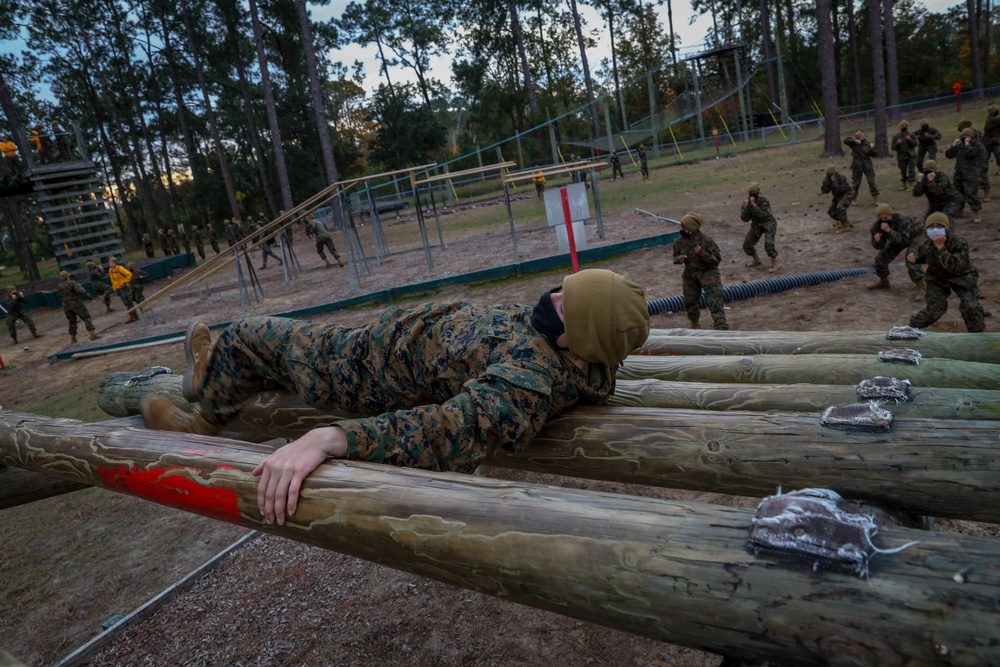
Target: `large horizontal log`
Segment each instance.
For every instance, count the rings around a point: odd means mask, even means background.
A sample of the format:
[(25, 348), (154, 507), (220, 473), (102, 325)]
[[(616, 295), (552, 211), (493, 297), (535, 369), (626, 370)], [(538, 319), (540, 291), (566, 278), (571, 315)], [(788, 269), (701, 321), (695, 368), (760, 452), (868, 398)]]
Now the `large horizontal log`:
[(899, 554), (874, 556), (869, 580), (751, 555), (745, 548), (753, 512), (714, 506), (563, 489), (456, 475), (341, 462), (322, 465), (306, 482), (298, 513), (284, 526), (262, 526), (256, 506), (256, 480), (249, 473), (264, 455), (257, 446), (217, 438), (128, 429), (110, 430), (97, 425), (4, 412), (0, 413), (0, 462), (26, 467), (352, 555), (451, 584), (645, 636), (731, 656), (827, 665), (983, 665), (995, 660), (1000, 636), (1000, 542), (991, 539), (886, 527), (874, 539), (884, 549), (920, 541)]
[(41, 500), (86, 488), (88, 485), (53, 477), (40, 472), (31, 471), (12, 466), (0, 465), (0, 510), (32, 502)]
[[(757, 412), (821, 412), (831, 405), (844, 405), (858, 401), (855, 387), (844, 385), (773, 385), (728, 383), (722, 384), (648, 380), (619, 380), (609, 404), (613, 406), (744, 411)], [(319, 413), (296, 397), (284, 392), (262, 392), (247, 403), (238, 418), (227, 427), (242, 439), (283, 437), (296, 438), (310, 428), (324, 425), (335, 419), (353, 417), (348, 413)], [(1000, 420), (1000, 391), (967, 389), (910, 388), (910, 402), (886, 405), (898, 417), (958, 420)], [(140, 383), (129, 383), (132, 373), (115, 373), (107, 376), (100, 386), (97, 403), (110, 415), (121, 417), (139, 414), (142, 397), (149, 394), (163, 394), (183, 409), (190, 410), (192, 406), (181, 396), (181, 379), (179, 375), (157, 375)]]
[(639, 354), (720, 355), (793, 354), (875, 354), (880, 351), (900, 347), (905, 347), (918, 350), (923, 356), (989, 363), (1000, 363), (1000, 333), (982, 333), (978, 334), (926, 332), (918, 339), (907, 341), (891, 341), (886, 339), (886, 332), (800, 332), (778, 331), (727, 331), (679, 329), (654, 329)]
[(701, 355), (697, 356), (629, 356), (617, 375), (621, 379), (654, 379), (689, 382), (784, 384), (834, 384), (855, 385), (862, 380), (879, 375), (907, 379), (916, 387), (962, 388), (1000, 390), (1000, 372), (995, 364), (939, 359), (923, 359), (916, 365), (880, 362), (876, 355), (830, 355), (826, 354), (796, 355), (765, 354), (756, 356)]

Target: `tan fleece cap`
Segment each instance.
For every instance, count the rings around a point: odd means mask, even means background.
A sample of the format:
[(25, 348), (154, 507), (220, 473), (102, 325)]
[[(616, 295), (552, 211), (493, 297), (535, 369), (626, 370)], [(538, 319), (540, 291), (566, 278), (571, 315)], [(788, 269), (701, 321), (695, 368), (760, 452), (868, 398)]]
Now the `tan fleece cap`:
[(925, 222), (925, 229), (935, 224), (940, 224), (946, 229), (950, 229), (950, 222), (947, 214), (940, 212), (935, 212), (928, 216)]
[(875, 212), (877, 216), (888, 215), (892, 215), (893, 211), (892, 206), (886, 203), (880, 203), (876, 208)]
[(643, 289), (626, 277), (605, 269), (587, 269), (566, 277), (563, 282), (563, 314), (569, 349), (584, 360), (614, 368), (647, 340), (650, 328), (650, 319)]
[(702, 224), (702, 217), (696, 213), (689, 213), (681, 218), (681, 227), (693, 231), (699, 231)]
[(936, 170), (937, 166), (936, 161), (932, 159), (927, 159), (929, 160), (925, 160), (924, 165), (925, 168), (930, 169)]
[(831, 164), (826, 167), (825, 172), (828, 175), (832, 175), (838, 173), (838, 169), (836, 165)]

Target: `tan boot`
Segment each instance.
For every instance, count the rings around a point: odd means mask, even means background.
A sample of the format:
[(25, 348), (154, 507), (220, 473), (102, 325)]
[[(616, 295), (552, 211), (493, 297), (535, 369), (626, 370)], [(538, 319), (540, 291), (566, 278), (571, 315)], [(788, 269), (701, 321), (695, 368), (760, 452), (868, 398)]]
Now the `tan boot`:
[(989, 202), (991, 199), (990, 189), (986, 188), (985, 190), (984, 188), (984, 195), (982, 201), (985, 202)]
[(772, 257), (771, 260), (771, 265), (768, 271), (772, 273), (777, 271), (779, 267), (779, 265), (777, 257)]
[(329, 268), (333, 265), (332, 264), (328, 259), (324, 258), (325, 267), (328, 268)]
[(115, 312), (113, 308), (111, 307), (110, 303), (104, 305), (106, 305), (106, 312), (110, 313), (111, 312)]
[(101, 336), (94, 331), (90, 331), (89, 334), (89, 338), (92, 340), (96, 340), (101, 338)]
[(873, 198), (873, 204), (874, 206), (878, 206), (880, 204), (880, 200), (878, 195), (874, 195)]
[(751, 256), (751, 260), (744, 265), (747, 267), (753, 267), (761, 264), (760, 258), (755, 251)]
[(913, 301), (918, 302), (923, 302), (925, 299), (926, 284), (923, 278), (914, 283), (914, 294)]
[(901, 186), (899, 190), (904, 191), (908, 189), (908, 183), (905, 181), (903, 181)]
[(186, 362), (186, 368), (182, 382), (182, 394), (187, 401), (196, 402), (198, 398), (198, 390), (204, 377), (212, 347), (211, 336), (209, 329), (205, 324), (197, 322), (189, 326), (186, 334), (184, 347)]
[(838, 234), (848, 232), (853, 226), (848, 222), (844, 222), (839, 224), (833, 229), (833, 233)]
[(75, 334), (70, 334), (71, 344), (76, 343), (77, 343), (77, 338)]
[(337, 260), (339, 267), (343, 267), (344, 266), (344, 262), (342, 261), (340, 257), (337, 257)]
[(866, 287), (866, 289), (871, 290), (875, 290), (890, 289), (890, 283), (888, 277), (880, 277), (878, 281)]
[(689, 320), (690, 323), (689, 328), (692, 329), (701, 329), (699, 320)]
[(45, 335), (36, 331), (31, 331), (31, 334), (33, 338), (40, 338), (44, 336)]
[(130, 315), (130, 321), (132, 322), (139, 321), (139, 316), (137, 312), (133, 311)]
[(153, 429), (207, 435), (214, 435), (219, 432), (220, 427), (210, 423), (203, 417), (197, 405), (192, 413), (186, 413), (172, 403), (166, 397), (159, 395), (148, 395), (141, 401), (141, 412), (148, 426)]
[(976, 223), (981, 223), (982, 221), (981, 215), (980, 211), (977, 211), (973, 212), (973, 222)]

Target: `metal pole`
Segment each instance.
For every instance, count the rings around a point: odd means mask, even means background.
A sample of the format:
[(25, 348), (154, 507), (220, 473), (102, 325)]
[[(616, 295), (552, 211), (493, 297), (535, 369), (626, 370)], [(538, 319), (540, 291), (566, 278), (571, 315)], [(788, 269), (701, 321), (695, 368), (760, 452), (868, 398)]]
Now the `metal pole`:
[(700, 91), (700, 69), (697, 59), (693, 59), (692, 62), (694, 73), (693, 79), (694, 83), (697, 109), (697, 119), (699, 142), (699, 147), (704, 148), (705, 144), (705, 139), (704, 126), (702, 114), (702, 103)]
[(606, 134), (608, 145), (608, 152), (609, 154), (614, 151), (613, 135), (612, 133), (609, 106), (606, 101), (603, 105), (604, 111)]
[(519, 261), (519, 255), (514, 222), (511, 206), (508, 185), (505, 179), (503, 184), (504, 190), (504, 196), (508, 219), (511, 231), (515, 262), (518, 266), (518, 275), (520, 275)]
[(738, 50), (734, 50), (734, 59), (738, 90), (738, 101), (740, 108), (740, 117), (742, 128), (743, 142), (749, 141), (750, 116), (744, 97), (744, 89), (740, 59)]
[(651, 143), (655, 159), (660, 157), (656, 117), (656, 102), (655, 85), (653, 80), (652, 71), (647, 74), (647, 87), (649, 100), (650, 120), (650, 130), (652, 138)]
[(603, 241), (605, 238), (605, 234), (603, 226), (603, 221), (597, 186), (598, 182), (596, 170), (590, 170), (591, 188), (593, 195), (595, 210), (595, 214), (597, 222), (599, 236)]
[(410, 176), (411, 186), (414, 198), (417, 203), (417, 218), (419, 230), (421, 235), (421, 239), (429, 272), (433, 273), (433, 264), (430, 252), (428, 240), (423, 216), (423, 212), (420, 205), (419, 194), (414, 173), (410, 171)]

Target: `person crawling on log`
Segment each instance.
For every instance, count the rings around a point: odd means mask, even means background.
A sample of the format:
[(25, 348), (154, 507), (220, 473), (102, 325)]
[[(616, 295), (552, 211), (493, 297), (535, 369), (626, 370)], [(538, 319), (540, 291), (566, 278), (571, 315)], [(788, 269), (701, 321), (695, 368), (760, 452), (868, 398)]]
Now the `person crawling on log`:
[(182, 385), (184, 396), (197, 405), (191, 413), (183, 412), (162, 395), (145, 397), (141, 411), (150, 428), (212, 435), (239, 412), (242, 401), (257, 393), (283, 387), (319, 410), (342, 410), (373, 416), (340, 421), (311, 431), (273, 453), (253, 471), (259, 476), (258, 501), (264, 520), (281, 524), (294, 513), (303, 479), (328, 458), (343, 458), (438, 470), (470, 472), (495, 448), (521, 450), (549, 419), (576, 404), (603, 404), (613, 390), (617, 365), (645, 342), (651, 325), (643, 289), (626, 277), (607, 270), (590, 269), (565, 277), (561, 286), (542, 295), (535, 307), (460, 303), (430, 303), (409, 309), (393, 308), (369, 325), (351, 328), (272, 317), (240, 319), (224, 329), (213, 348), (207, 326), (196, 322), (189, 327), (185, 343), (187, 366)]
[(950, 231), (950, 222), (948, 216), (940, 211), (929, 215), (925, 223), (927, 237), (921, 245), (907, 255), (907, 262), (911, 264), (926, 264), (925, 279), (925, 308), (910, 318), (909, 326), (917, 328), (923, 328), (932, 324), (941, 318), (947, 310), (949, 296), (953, 290), (959, 298), (959, 310), (969, 332), (983, 332), (985, 328), (985, 313), (979, 301), (978, 272), (971, 262), (967, 242)]

